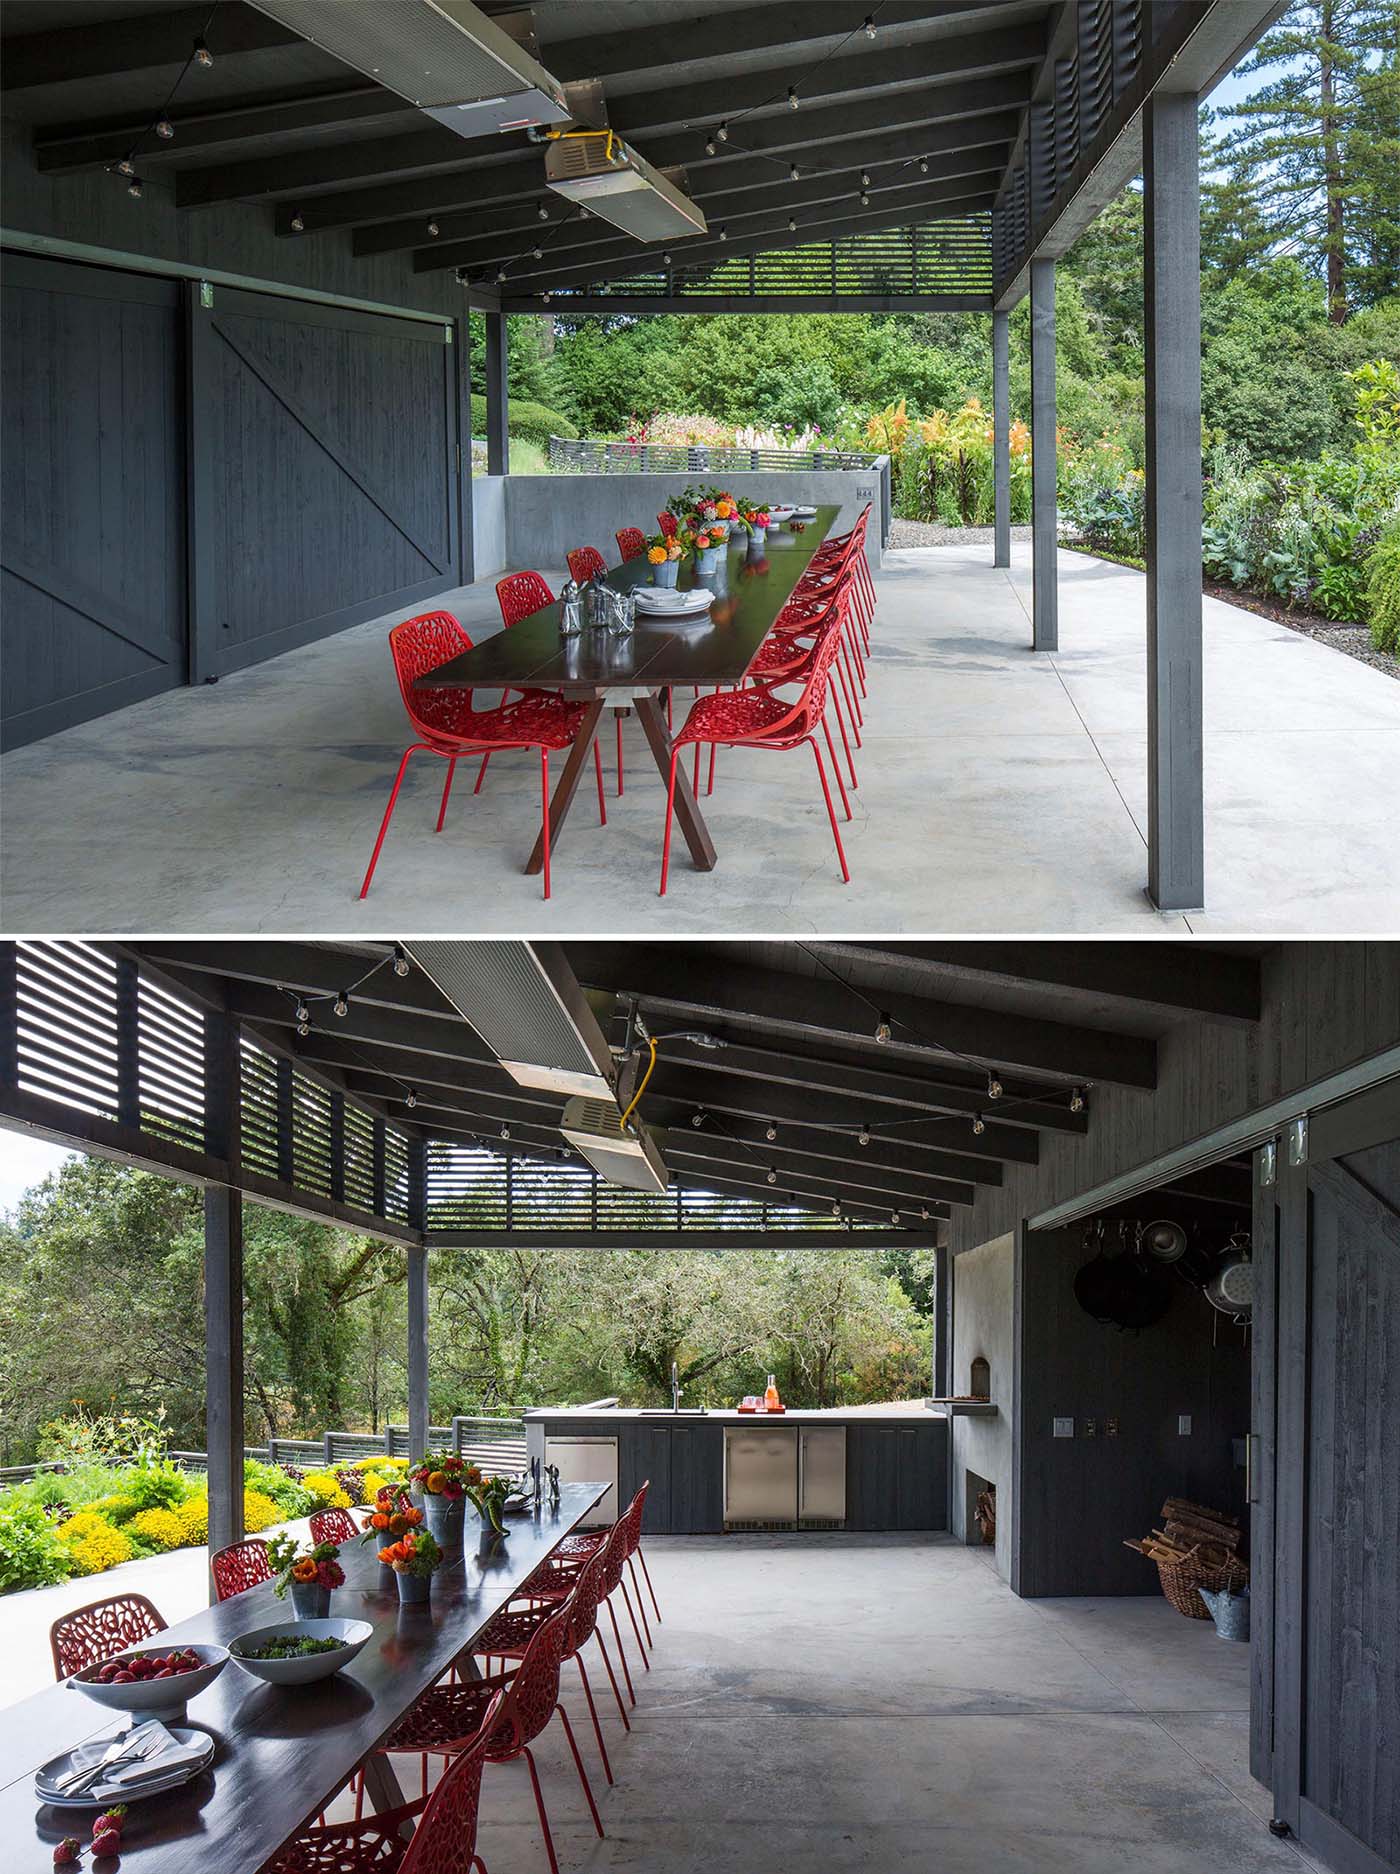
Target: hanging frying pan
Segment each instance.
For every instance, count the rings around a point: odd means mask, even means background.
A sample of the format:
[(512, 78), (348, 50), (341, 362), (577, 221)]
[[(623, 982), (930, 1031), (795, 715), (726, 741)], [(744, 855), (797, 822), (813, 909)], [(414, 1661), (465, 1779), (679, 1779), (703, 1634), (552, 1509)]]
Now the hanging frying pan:
[(1141, 1227), (1138, 1236), (1138, 1247), (1140, 1252), (1163, 1264), (1176, 1263), (1185, 1255), (1188, 1247), (1187, 1232), (1178, 1224), (1169, 1220), (1157, 1220)]
[[(1103, 1231), (1099, 1227), (1099, 1253), (1079, 1269), (1074, 1280), (1074, 1292), (1079, 1305), (1100, 1324), (1136, 1331), (1154, 1324), (1168, 1308), (1171, 1293), (1163, 1270), (1126, 1251), (1110, 1259), (1103, 1252)], [(1120, 1240), (1126, 1240), (1126, 1225), (1120, 1225)]]
[(1249, 1232), (1237, 1231), (1230, 1239), (1204, 1289), (1205, 1297), (1216, 1310), (1241, 1323), (1252, 1319), (1253, 1293), (1253, 1275)]

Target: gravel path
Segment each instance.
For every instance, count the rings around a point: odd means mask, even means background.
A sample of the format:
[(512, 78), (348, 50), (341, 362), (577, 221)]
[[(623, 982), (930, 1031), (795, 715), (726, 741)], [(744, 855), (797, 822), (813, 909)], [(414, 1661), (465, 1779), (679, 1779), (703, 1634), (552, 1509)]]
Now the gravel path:
[[(989, 526), (955, 526), (896, 518), (891, 522), (890, 549), (992, 543), (993, 528)], [(1030, 541), (1030, 525), (1012, 527), (1012, 539)]]

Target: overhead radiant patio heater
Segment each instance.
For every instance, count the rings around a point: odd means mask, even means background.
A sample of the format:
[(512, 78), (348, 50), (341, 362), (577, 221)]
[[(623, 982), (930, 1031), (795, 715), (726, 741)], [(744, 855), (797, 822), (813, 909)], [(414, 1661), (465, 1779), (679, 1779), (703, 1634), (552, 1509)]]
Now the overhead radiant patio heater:
[(660, 172), (613, 131), (587, 129), (552, 134), (545, 158), (546, 186), (637, 239), (648, 243), (706, 232), (707, 220), (701, 208), (683, 192), (684, 171)]
[[(562, 86), (519, 41), (469, 0), (252, 0), (259, 9), (342, 62), (369, 76), (463, 138), (566, 122), (571, 115)], [(528, 26), (528, 13), (507, 17)]]

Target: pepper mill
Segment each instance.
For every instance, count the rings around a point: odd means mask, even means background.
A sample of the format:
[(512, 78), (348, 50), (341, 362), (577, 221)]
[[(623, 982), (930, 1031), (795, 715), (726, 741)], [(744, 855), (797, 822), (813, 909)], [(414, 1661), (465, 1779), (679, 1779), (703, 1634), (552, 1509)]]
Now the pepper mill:
[(561, 589), (560, 639), (575, 638), (582, 634), (582, 611), (579, 586), (571, 577)]

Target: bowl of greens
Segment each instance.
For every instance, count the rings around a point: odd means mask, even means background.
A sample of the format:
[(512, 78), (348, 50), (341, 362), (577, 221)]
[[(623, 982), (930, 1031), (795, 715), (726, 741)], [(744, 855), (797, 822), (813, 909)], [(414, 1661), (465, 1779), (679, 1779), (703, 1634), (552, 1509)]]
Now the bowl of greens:
[(244, 1671), (271, 1684), (294, 1685), (311, 1683), (328, 1677), (348, 1666), (372, 1636), (373, 1626), (364, 1621), (330, 1617), (318, 1619), (288, 1620), (252, 1630), (231, 1640), (227, 1655)]

